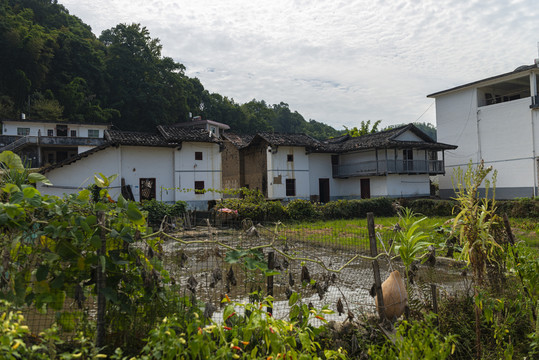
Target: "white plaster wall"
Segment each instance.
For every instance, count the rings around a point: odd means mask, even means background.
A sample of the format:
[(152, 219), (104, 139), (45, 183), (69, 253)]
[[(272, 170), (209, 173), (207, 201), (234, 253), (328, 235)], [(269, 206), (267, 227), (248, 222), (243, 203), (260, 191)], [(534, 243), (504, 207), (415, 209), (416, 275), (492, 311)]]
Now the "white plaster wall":
[(406, 132), (397, 137), (396, 140), (403, 141), (423, 141), (423, 139), (422, 139), (415, 134), (410, 131), (406, 131)]
[(438, 142), (456, 145), (459, 147), (455, 150), (449, 150), (445, 151), (445, 158), (446, 176), (439, 176), (439, 183), (440, 189), (452, 189), (451, 175), (453, 166), (466, 165), (471, 158), (475, 163), (479, 160), (477, 136), (477, 101), (475, 89), (466, 89), (459, 92), (447, 94), (436, 98), (436, 110), (437, 136)]
[(130, 185), (136, 201), (140, 201), (140, 190), (139, 186), (141, 178), (156, 178), (156, 199), (160, 201), (170, 202), (174, 201), (174, 191), (169, 189), (173, 189), (173, 179), (172, 156), (173, 148), (148, 147), (130, 146), (120, 146), (119, 150), (121, 154), (118, 160), (120, 168), (119, 178), (124, 178), (126, 185)]
[(335, 180), (332, 176), (331, 154), (321, 153), (312, 153), (308, 155), (309, 161), (309, 181), (310, 195), (319, 195), (319, 178), (329, 178), (330, 197), (336, 196), (339, 190), (338, 186)]
[[(120, 174), (119, 161), (120, 152), (118, 148), (111, 147), (95, 153), (76, 162), (53, 170), (44, 175), (53, 183), (52, 187), (47, 186), (40, 184), (36, 185), (42, 194), (46, 194), (60, 196), (67, 194), (75, 193), (94, 183), (94, 173), (101, 173), (108, 176), (116, 174)], [(116, 198), (120, 193), (120, 178), (118, 177), (111, 185), (110, 195)]]
[[(430, 196), (430, 183), (428, 175), (396, 175), (389, 175), (386, 177), (387, 187), (387, 191), (386, 196), (393, 197)], [(372, 187), (372, 180), (371, 182), (371, 189)]]
[[(286, 179), (296, 179), (296, 198), (309, 198), (310, 194), (309, 161), (309, 157), (305, 152), (305, 147), (278, 146), (278, 151), (274, 154), (268, 152), (268, 198), (275, 199), (286, 198)], [(282, 180), (280, 184), (273, 184), (273, 178), (281, 175)], [(294, 157), (292, 162), (287, 161), (287, 154), (292, 154)]]
[(360, 177), (351, 177), (353, 178), (341, 179), (335, 179), (334, 191), (332, 191), (331, 196), (335, 196), (341, 198), (360, 198), (361, 196), (360, 181)]
[(96, 146), (78, 146), (78, 149), (77, 147), (78, 154), (85, 152), (95, 147)]
[[(369, 161), (376, 161), (376, 153), (373, 149), (368, 151), (354, 152), (351, 153), (341, 154), (339, 158), (339, 162), (341, 165), (345, 165)], [(385, 159), (385, 152), (381, 151), (378, 154), (380, 160), (382, 155)]]
[[(207, 191), (201, 195), (194, 192), (195, 181), (204, 181), (205, 189), (221, 189), (221, 155), (218, 144), (210, 143), (196, 143), (184, 142), (182, 146), (181, 150), (174, 149), (174, 157), (176, 172), (176, 184), (171, 187), (176, 187), (176, 200), (191, 201), (207, 201), (219, 199), (222, 197), (220, 193), (212, 191)], [(195, 152), (200, 151), (203, 153), (203, 160), (195, 160)], [(174, 164), (171, 160), (170, 164)]]

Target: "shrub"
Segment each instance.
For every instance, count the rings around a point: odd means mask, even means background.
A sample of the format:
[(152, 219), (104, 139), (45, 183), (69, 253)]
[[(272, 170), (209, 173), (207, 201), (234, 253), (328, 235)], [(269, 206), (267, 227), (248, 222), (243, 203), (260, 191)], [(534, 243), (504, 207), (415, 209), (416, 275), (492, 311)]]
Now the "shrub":
[(315, 218), (317, 214), (313, 205), (310, 201), (299, 199), (297, 199), (290, 202), (286, 207), (286, 211), (292, 220), (303, 220)]
[(170, 218), (179, 216), (186, 212), (187, 204), (183, 201), (178, 201), (173, 204), (168, 204), (154, 199), (146, 201), (142, 202), (142, 210), (149, 212), (147, 217), (148, 221), (148, 224), (153, 227), (159, 227), (165, 216)]

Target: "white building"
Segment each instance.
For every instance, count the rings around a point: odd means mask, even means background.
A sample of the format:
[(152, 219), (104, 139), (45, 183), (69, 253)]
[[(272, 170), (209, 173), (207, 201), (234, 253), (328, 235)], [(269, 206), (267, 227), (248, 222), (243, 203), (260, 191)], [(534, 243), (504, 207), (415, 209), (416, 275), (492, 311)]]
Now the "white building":
[(221, 198), (220, 194), (209, 189), (221, 189), (221, 157), (219, 141), (204, 130), (175, 128), (170, 126), (158, 126), (159, 133), (153, 134), (113, 131), (109, 130), (105, 132), (106, 143), (76, 156), (42, 170), (54, 186), (39, 185), (39, 189), (42, 193), (61, 196), (65, 193), (73, 193), (92, 184), (94, 174), (99, 173), (109, 176), (115, 174), (119, 176), (111, 185), (111, 195), (116, 198), (120, 193), (137, 201), (153, 198), (165, 202), (186, 201), (190, 209), (206, 210), (209, 202)]
[[(253, 189), (258, 189), (269, 199), (286, 199), (301, 198), (324, 202), (341, 199), (354, 199), (376, 197), (418, 197), (431, 195), (430, 176), (444, 174), (444, 150), (457, 148), (454, 146), (436, 142), (413, 125), (409, 124), (390, 130), (359, 137), (344, 136), (322, 142), (303, 134), (289, 134), (259, 133), (247, 141), (242, 141), (242, 136), (229, 134), (224, 136), (230, 143), (238, 149), (239, 156), (230, 157), (231, 162), (239, 161), (239, 185)], [(222, 167), (233, 167), (234, 163), (226, 164)]]
[(100, 145), (104, 143), (104, 133), (110, 126), (106, 124), (87, 124), (64, 122), (41, 121), (26, 119), (19, 120), (2, 120), (2, 135), (0, 135), (0, 151), (10, 150), (20, 155), (23, 160), (30, 161), (32, 167), (39, 167), (56, 163)]
[(482, 158), (487, 166), (493, 166), (498, 172), (496, 188), (496, 197), (502, 199), (538, 196), (539, 138), (539, 98), (537, 93), (539, 68), (535, 65), (522, 66), (511, 72), (477, 81), (428, 95), (436, 101), (437, 135), (439, 141), (458, 145), (458, 149), (446, 152), (446, 164), (447, 172), (445, 176), (440, 176), (440, 196), (447, 198), (454, 195), (452, 180), (453, 171), (459, 167), (465, 169), (471, 159), (475, 166)]

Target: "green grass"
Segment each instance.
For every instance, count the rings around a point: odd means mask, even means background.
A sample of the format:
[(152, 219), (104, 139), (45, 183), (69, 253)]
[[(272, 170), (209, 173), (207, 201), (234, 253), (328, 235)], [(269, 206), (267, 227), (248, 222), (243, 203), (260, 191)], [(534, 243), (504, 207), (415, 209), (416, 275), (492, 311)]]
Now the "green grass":
[[(307, 221), (296, 223), (290, 223), (286, 224), (283, 230), (283, 235), (295, 239), (323, 244), (329, 244), (341, 246), (356, 246), (368, 248), (368, 242), (367, 219), (345, 219), (341, 220), (330, 220)], [(520, 219), (512, 218), (510, 221), (513, 232), (517, 240), (524, 241), (527, 246), (534, 248), (539, 248), (539, 222), (535, 219)], [(442, 226), (448, 231), (451, 229), (451, 217), (430, 217), (421, 222), (421, 226), (420, 230), (431, 235), (430, 241), (442, 245), (448, 236), (435, 231)], [(392, 236), (394, 226), (398, 221), (399, 217), (384, 217), (382, 218), (375, 218), (375, 225), (377, 233), (381, 236), (384, 241), (388, 241)]]
[[(339, 220), (304, 222), (286, 224), (283, 232), (286, 237), (312, 242), (344, 246), (357, 246), (368, 249), (369, 243), (367, 225), (367, 219), (345, 219)], [(443, 236), (435, 231), (450, 218), (436, 217), (424, 219), (421, 223), (421, 230), (432, 235), (431, 241), (438, 243), (445, 240)], [(375, 218), (375, 225), (376, 231), (386, 243), (393, 237), (393, 230), (395, 225), (399, 219), (398, 217), (386, 217), (382, 218)]]

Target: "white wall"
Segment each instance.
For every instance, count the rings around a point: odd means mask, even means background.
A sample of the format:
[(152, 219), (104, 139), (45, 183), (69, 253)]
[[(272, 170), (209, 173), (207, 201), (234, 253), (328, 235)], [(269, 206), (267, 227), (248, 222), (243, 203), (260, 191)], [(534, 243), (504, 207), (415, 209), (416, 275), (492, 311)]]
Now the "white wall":
[(47, 136), (47, 130), (50, 129), (54, 131), (54, 136), (56, 136), (56, 125), (67, 125), (68, 131), (67, 136), (70, 137), (70, 130), (77, 130), (77, 137), (88, 137), (88, 129), (99, 130), (99, 138), (103, 138), (104, 132), (108, 127), (107, 125), (72, 124), (59, 122), (57, 123), (48, 123), (28, 121), (3, 121), (3, 135), (17, 135), (17, 128), (30, 128), (30, 136)]
[[(296, 198), (303, 198), (308, 199), (310, 195), (309, 160), (309, 155), (306, 155), (304, 147), (279, 146), (278, 151), (274, 154), (268, 152), (267, 168), (268, 186), (268, 198), (273, 199), (278, 199), (287, 198), (286, 193), (286, 179), (296, 179)], [(281, 184), (274, 184), (274, 178), (281, 175)], [(287, 161), (287, 154), (293, 154), (293, 162)]]
[(393, 197), (405, 197), (426, 196), (430, 196), (430, 180), (428, 175), (398, 175), (389, 175), (386, 177), (387, 187), (387, 191), (386, 196)]
[(308, 155), (309, 161), (309, 181), (310, 195), (320, 195), (319, 190), (319, 179), (324, 178), (329, 178), (330, 198), (333, 198), (338, 192), (338, 187), (335, 180), (332, 176), (331, 154), (321, 153), (312, 153)]
[[(436, 107), (438, 142), (454, 144), (459, 147), (455, 150), (445, 151), (446, 176), (439, 176), (440, 190), (453, 190), (452, 177), (455, 169), (460, 167), (464, 170), (471, 159), (475, 165), (483, 158), (487, 166), (491, 166), (498, 171), (497, 188), (518, 189), (533, 188), (536, 184), (537, 172), (534, 168), (533, 151), (533, 142), (538, 150), (537, 140), (539, 135), (539, 130), (532, 131), (532, 120), (536, 128), (538, 112), (530, 109), (531, 99), (527, 98), (485, 106), (478, 107), (475, 89), (468, 89), (459, 92), (447, 94), (436, 98)], [(532, 196), (531, 189), (528, 196)]]
[[(92, 154), (73, 163), (53, 170), (45, 174), (53, 183), (53, 187), (39, 185), (40, 192), (47, 194), (61, 196), (65, 193), (74, 193), (94, 183), (93, 175), (100, 172), (107, 176), (118, 174), (118, 178), (112, 183), (111, 194), (115, 199), (120, 193), (121, 177), (125, 179), (126, 185), (131, 185), (132, 191), (136, 201), (140, 201), (140, 191), (139, 186), (141, 178), (156, 178), (156, 199), (161, 201), (170, 202), (181, 200), (188, 202), (191, 208), (206, 209), (207, 201), (222, 198), (220, 193), (209, 191), (203, 194), (194, 194), (194, 181), (205, 181), (205, 189), (221, 189), (221, 174), (219, 146), (215, 144), (203, 143), (184, 143), (182, 149), (141, 146), (130, 146), (110, 147)], [(195, 161), (195, 151), (203, 151), (203, 161)]]
[[(200, 194), (194, 192), (195, 181), (204, 181), (204, 185), (205, 189), (221, 189), (221, 155), (218, 144), (210, 143), (190, 143), (184, 142), (180, 150), (173, 149), (175, 153), (174, 158), (176, 172), (175, 176), (176, 200), (191, 201), (189, 202), (198, 201), (204, 202), (222, 198), (221, 194), (216, 192), (210, 191)], [(203, 152), (203, 160), (195, 160), (195, 152)]]
[[(101, 173), (108, 176), (121, 173), (119, 165), (120, 153), (119, 149), (112, 147), (97, 152), (74, 163), (58, 168), (44, 174), (52, 183), (53, 187), (38, 184), (38, 188), (42, 194), (61, 196), (65, 194), (75, 193), (94, 183), (94, 173)], [(120, 179), (118, 178), (112, 183), (111, 196), (116, 197), (120, 194)]]

